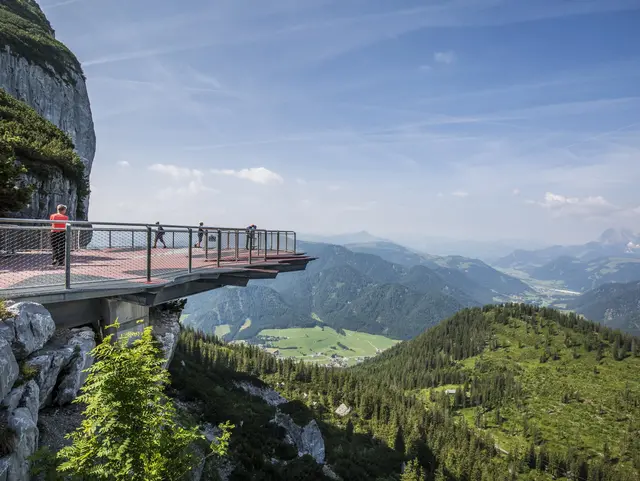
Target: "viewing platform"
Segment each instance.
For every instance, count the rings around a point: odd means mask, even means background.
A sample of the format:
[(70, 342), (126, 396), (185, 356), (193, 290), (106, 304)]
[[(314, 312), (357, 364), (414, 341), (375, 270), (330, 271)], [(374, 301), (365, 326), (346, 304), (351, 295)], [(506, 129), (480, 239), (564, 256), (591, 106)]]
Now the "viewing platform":
[[(35, 301), (46, 306), (58, 324), (73, 326), (96, 322), (123, 321), (123, 316), (133, 319), (149, 307), (223, 286), (246, 286), (249, 280), (275, 278), (279, 273), (303, 270), (312, 259), (296, 251), (296, 233), (291, 231), (201, 226), (163, 225), (161, 232), (155, 224), (65, 221), (64, 242), (59, 248), (64, 249), (62, 265), (52, 265), (51, 221), (24, 219), (0, 219), (0, 299)], [(128, 305), (136, 312), (118, 314), (110, 307)]]

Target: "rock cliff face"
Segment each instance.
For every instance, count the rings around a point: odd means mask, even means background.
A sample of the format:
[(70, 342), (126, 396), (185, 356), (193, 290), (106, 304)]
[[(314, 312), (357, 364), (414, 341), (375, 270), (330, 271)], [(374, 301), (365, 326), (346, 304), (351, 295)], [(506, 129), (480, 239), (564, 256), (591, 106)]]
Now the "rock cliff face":
[[(70, 136), (80, 157), (85, 165), (85, 176), (89, 177), (95, 153), (96, 140), (86, 83), (77, 59), (61, 44), (55, 40), (53, 31), (36, 3), (32, 0), (17, 2), (13, 0), (0, 0), (1, 17), (0, 26), (0, 86), (11, 95), (29, 105), (38, 113)], [(62, 176), (54, 174), (46, 181), (36, 181), (37, 188), (29, 208), (20, 213), (22, 217), (42, 218), (44, 211), (51, 213), (51, 206), (63, 202), (71, 206), (77, 203), (77, 187)], [(13, 38), (2, 31), (16, 27), (23, 37), (20, 44), (29, 46), (19, 50), (11, 46), (8, 39)], [(29, 26), (39, 30), (35, 36), (32, 32), (26, 33), (21, 22), (30, 22)], [(84, 219), (88, 215), (88, 195), (84, 200)], [(69, 208), (70, 213), (75, 213), (75, 208)]]

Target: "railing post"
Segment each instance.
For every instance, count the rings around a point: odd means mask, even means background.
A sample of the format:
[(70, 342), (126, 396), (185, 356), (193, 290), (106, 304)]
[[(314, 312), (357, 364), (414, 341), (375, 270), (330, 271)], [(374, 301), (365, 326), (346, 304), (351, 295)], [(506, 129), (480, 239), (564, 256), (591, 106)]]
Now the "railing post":
[(209, 260), (208, 259), (208, 244), (209, 232), (208, 230), (204, 230), (203, 232), (204, 236), (204, 240), (205, 246), (204, 245), (205, 255), (205, 261)]
[[(175, 248), (175, 231), (173, 231), (172, 234), (172, 248), (176, 249)], [(189, 241), (189, 244), (191, 244), (191, 238)]]
[(72, 232), (72, 225), (68, 222), (65, 227), (65, 289), (71, 289), (71, 254)]
[(266, 263), (267, 259), (267, 239), (268, 233), (265, 229), (264, 238), (264, 260)]
[(146, 247), (146, 276), (147, 282), (151, 282), (151, 274), (152, 268), (151, 263), (152, 241), (152, 231), (151, 226), (147, 226)]
[(193, 236), (193, 232), (191, 228), (189, 228), (188, 231), (189, 235), (188, 236), (188, 272), (191, 273), (192, 271), (192, 258), (193, 250), (192, 252), (193, 246), (192, 247)]
[(296, 254), (297, 252), (297, 237), (296, 232), (293, 232), (293, 253)]
[(222, 233), (221, 230), (218, 230), (217, 233), (217, 267), (220, 267), (221, 263), (222, 249), (222, 241), (221, 237)]
[[(253, 241), (253, 238), (251, 237), (249, 237), (249, 244), (248, 259), (248, 263), (251, 264), (252, 262)], [(246, 235), (250, 235), (250, 233), (249, 233)]]
[(236, 229), (235, 232), (235, 260), (237, 263), (239, 256), (239, 230)]
[(280, 249), (280, 231), (277, 231), (276, 238), (276, 254), (279, 255)]
[(285, 232), (285, 252), (288, 252), (288, 233), (290, 232), (286, 231)]

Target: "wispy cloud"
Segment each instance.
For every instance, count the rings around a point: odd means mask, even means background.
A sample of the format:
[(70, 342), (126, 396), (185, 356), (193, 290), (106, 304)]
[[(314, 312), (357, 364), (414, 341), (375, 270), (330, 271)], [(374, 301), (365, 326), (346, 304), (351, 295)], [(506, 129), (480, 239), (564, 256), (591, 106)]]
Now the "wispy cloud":
[(187, 168), (169, 164), (154, 164), (148, 167), (149, 170), (155, 172), (172, 177), (176, 179), (199, 178), (203, 176), (203, 172), (199, 170)]
[(122, 160), (117, 162), (117, 166), (126, 168), (129, 167), (130, 167), (130, 163), (127, 161)]
[(469, 196), (469, 193), (465, 191), (459, 190), (457, 190), (451, 193), (452, 196), (461, 198), (465, 198)]
[(267, 184), (282, 184), (284, 181), (283, 177), (276, 173), (264, 167), (259, 167), (255, 168), (247, 168), (239, 170), (225, 169), (213, 169), (210, 171), (212, 174), (230, 176), (260, 184), (266, 185)]
[(434, 55), (434, 61), (438, 63), (445, 64), (452, 64), (457, 61), (457, 57), (454, 51), (443, 51), (441, 52), (436, 52)]
[(610, 215), (620, 211), (620, 208), (612, 204), (603, 197), (599, 195), (580, 198), (581, 197), (573, 197), (547, 192), (543, 200), (538, 202), (534, 201), (533, 203), (547, 209), (555, 216), (569, 216), (594, 217)]

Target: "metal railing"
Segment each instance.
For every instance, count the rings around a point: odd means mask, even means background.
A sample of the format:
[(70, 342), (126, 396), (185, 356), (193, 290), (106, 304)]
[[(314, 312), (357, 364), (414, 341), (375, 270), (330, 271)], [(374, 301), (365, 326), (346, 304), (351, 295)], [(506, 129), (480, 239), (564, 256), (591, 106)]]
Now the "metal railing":
[(69, 289), (75, 286), (108, 281), (123, 281), (158, 282), (202, 269), (248, 265), (267, 262), (277, 256), (296, 253), (296, 233), (292, 231), (235, 228), (211, 226), (162, 225), (162, 231), (154, 224), (72, 221), (55, 221), (65, 227), (53, 235), (52, 221), (21, 219), (0, 219), (0, 297), (11, 290), (28, 288), (63, 287)]

